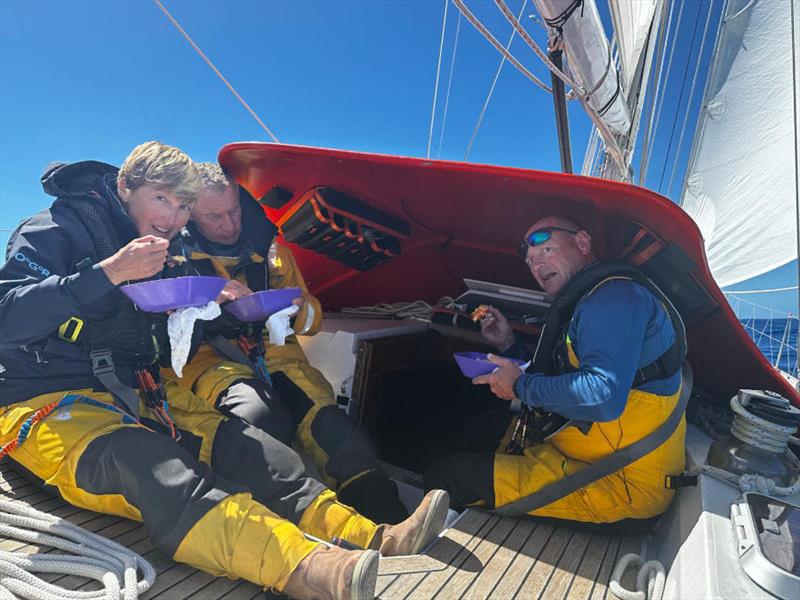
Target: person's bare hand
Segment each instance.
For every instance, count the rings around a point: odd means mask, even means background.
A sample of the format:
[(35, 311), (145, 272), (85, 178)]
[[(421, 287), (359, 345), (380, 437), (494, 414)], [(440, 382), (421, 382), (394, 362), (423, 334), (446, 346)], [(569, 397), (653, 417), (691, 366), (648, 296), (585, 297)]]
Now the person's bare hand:
[(231, 279), (227, 283), (216, 299), (216, 302), (220, 304), (236, 300), (245, 296), (251, 295), (253, 292), (248, 287), (237, 280)]
[(487, 313), (481, 322), (481, 332), (484, 338), (496, 347), (502, 352), (508, 349), (515, 342), (515, 337), (508, 321), (499, 310), (491, 306), (487, 306)]
[(118, 285), (126, 281), (145, 279), (158, 273), (163, 269), (167, 256), (169, 241), (153, 235), (149, 235), (132, 240), (113, 255), (101, 261), (99, 265), (113, 284)]
[(292, 300), (292, 304), (299, 307), (301, 310), (305, 303), (305, 300), (302, 295)]
[(494, 372), (474, 378), (472, 382), (477, 385), (484, 384), (488, 384), (492, 392), (501, 399), (509, 401), (515, 399), (514, 388), (514, 384), (522, 372), (519, 366), (512, 361), (508, 359), (489, 354), (486, 359), (499, 366)]

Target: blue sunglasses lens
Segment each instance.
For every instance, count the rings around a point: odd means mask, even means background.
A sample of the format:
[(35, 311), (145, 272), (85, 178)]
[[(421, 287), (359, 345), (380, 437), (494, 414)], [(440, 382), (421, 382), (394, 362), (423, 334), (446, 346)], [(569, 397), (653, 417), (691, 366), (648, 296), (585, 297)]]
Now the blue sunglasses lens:
[(532, 246), (536, 246), (544, 243), (551, 238), (552, 230), (541, 230), (532, 232), (527, 238), (527, 243)]

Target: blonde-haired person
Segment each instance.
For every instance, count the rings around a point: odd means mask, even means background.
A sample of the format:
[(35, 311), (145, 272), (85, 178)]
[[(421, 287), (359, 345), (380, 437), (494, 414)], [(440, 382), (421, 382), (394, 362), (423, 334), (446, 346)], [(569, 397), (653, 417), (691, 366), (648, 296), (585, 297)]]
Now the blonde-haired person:
[(125, 186), (132, 191), (144, 185), (148, 185), (158, 189), (168, 189), (176, 196), (185, 200), (192, 204), (196, 201), (197, 194), (202, 184), (202, 180), (195, 164), (188, 155), (178, 148), (155, 141), (148, 141), (135, 147), (128, 156), (120, 168), (117, 177), (118, 181), (124, 180)]
[(283, 454), (277, 442), (239, 419), (225, 419), (190, 392), (159, 380), (159, 358), (166, 345), (163, 316), (139, 312), (116, 287), (123, 282), (148, 278), (161, 273), (167, 258), (169, 239), (187, 224), (200, 179), (189, 157), (178, 149), (153, 141), (135, 148), (122, 171), (94, 160), (50, 167), (42, 180), (45, 191), (57, 198), (51, 207), (24, 221), (11, 237), (6, 263), (0, 269), (0, 325), (3, 341), (0, 351), (0, 450), (15, 466), (54, 489), (75, 506), (143, 521), (154, 545), (168, 556), (213, 574), (245, 579), (298, 597), (372, 597), (377, 573), (378, 552), (327, 548), (305, 539), (300, 528), (321, 539), (339, 537), (360, 546), (376, 548), (385, 554), (414, 553), (442, 529), (442, 499), (446, 510), (446, 494), (398, 527), (380, 527), (337, 501), (334, 493), (306, 476), (295, 455)]

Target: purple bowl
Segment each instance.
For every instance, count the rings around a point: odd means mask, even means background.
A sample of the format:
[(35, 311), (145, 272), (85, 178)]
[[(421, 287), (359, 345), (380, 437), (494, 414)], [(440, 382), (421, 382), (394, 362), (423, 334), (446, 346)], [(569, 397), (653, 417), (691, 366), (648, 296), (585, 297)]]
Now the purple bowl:
[[(497, 365), (489, 361), (486, 353), (476, 352), (457, 352), (453, 355), (461, 371), (466, 377), (473, 378), (490, 373), (496, 369)], [(508, 357), (500, 357), (510, 360), (516, 364), (521, 366), (527, 362), (522, 360)]]
[(228, 281), (223, 277), (203, 276), (188, 276), (182, 277), (147, 281), (120, 286), (120, 290), (143, 311), (157, 313), (192, 306), (201, 306), (217, 298)]
[(297, 287), (260, 291), (238, 299), (225, 305), (225, 308), (241, 321), (256, 321), (263, 320), (275, 313), (290, 306), (293, 300), (301, 296), (301, 289)]

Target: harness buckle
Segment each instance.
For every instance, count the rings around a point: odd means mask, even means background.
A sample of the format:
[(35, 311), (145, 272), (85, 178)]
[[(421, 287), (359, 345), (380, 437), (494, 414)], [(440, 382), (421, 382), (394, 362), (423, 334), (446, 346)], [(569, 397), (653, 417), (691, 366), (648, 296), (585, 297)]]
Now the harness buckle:
[(59, 326), (58, 331), (58, 338), (69, 343), (76, 343), (77, 340), (84, 326), (85, 322), (78, 317), (73, 316)]
[(92, 350), (90, 353), (90, 358), (92, 362), (92, 370), (95, 375), (102, 375), (115, 372), (114, 362), (113, 364), (111, 349), (107, 348), (102, 348), (100, 349)]
[(675, 490), (684, 487), (696, 486), (698, 481), (698, 476), (685, 473), (675, 475), (669, 475), (665, 476), (665, 488)]

